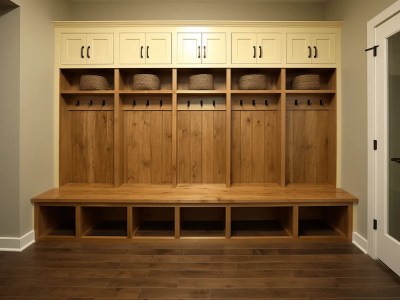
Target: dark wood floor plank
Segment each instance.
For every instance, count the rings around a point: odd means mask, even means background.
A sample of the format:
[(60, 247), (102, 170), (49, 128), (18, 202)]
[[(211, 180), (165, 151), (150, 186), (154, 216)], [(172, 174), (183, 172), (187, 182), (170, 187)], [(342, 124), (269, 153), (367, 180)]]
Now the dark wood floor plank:
[(375, 299), (379, 297), (383, 298), (386, 297), (400, 297), (400, 287), (384, 287), (386, 288), (377, 287), (367, 288), (364, 287), (360, 288), (338, 288), (316, 289), (311, 289), (307, 291), (311, 299), (319, 299), (347, 297), (348, 298), (357, 298), (376, 297)]
[[(264, 263), (257, 262), (259, 263), (236, 263), (236, 270), (342, 270), (355, 269), (360, 268), (360, 264), (351, 262), (276, 262)], [(364, 265), (365, 270), (380, 270), (381, 268), (375, 265)]]
[(368, 278), (368, 281), (364, 278), (335, 278), (338, 283), (340, 287), (350, 288), (371, 287), (399, 287), (400, 285), (400, 278), (395, 276), (395, 274), (392, 275), (394, 276), (386, 277), (382, 277)]
[(179, 279), (173, 278), (154, 278), (140, 277), (135, 278), (113, 278), (108, 282), (107, 287), (111, 287), (120, 288), (125, 287), (148, 288), (177, 288)]
[(211, 293), (209, 289), (187, 289), (183, 288), (179, 289), (175, 289), (153, 288), (143, 288), (140, 293), (139, 298), (142, 299), (155, 299), (159, 298), (172, 299), (188, 298), (189, 299), (199, 299), (197, 298), (210, 299), (211, 297)]
[(153, 263), (137, 263), (126, 263), (121, 266), (121, 268), (126, 269), (133, 269), (156, 270), (236, 270), (236, 264), (232, 263), (157, 263), (159, 262)]
[(243, 289), (232, 288), (228, 289), (211, 289), (211, 298), (227, 298), (231, 299), (242, 298), (251, 299), (258, 298), (256, 299), (263, 298), (283, 299), (300, 298), (307, 298), (308, 296), (307, 291), (303, 289), (299, 289), (293, 288), (289, 289), (283, 288), (251, 288)]

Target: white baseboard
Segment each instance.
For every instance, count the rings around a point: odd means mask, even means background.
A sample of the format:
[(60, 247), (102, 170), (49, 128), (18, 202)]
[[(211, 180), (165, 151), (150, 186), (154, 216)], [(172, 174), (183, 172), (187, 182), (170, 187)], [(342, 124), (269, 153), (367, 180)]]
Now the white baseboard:
[(35, 242), (35, 235), (33, 230), (23, 236), (19, 238), (9, 237), (0, 237), (0, 251), (4, 251), (21, 252)]
[(366, 254), (368, 254), (368, 250), (367, 252), (368, 246), (368, 241), (362, 236), (356, 232), (353, 232), (353, 236), (352, 241), (354, 245), (355, 245), (362, 251)]

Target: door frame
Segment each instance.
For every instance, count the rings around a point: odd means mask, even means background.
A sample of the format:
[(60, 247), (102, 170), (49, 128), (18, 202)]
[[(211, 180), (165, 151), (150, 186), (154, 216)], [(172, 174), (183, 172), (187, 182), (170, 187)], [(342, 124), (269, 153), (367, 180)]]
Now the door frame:
[[(368, 142), (367, 146), (368, 152), (368, 189), (367, 193), (368, 207), (368, 254), (375, 259), (377, 258), (377, 231), (373, 229), (373, 220), (377, 218), (377, 207), (379, 203), (378, 198), (376, 184), (377, 186), (377, 152), (373, 148), (373, 142), (377, 137), (377, 132), (376, 128), (377, 122), (376, 109), (378, 100), (376, 86), (376, 60), (371, 51), (368, 55), (368, 66), (367, 70), (368, 78), (368, 84), (367, 88), (368, 96), (368, 104), (367, 108), (368, 112)], [(390, 6), (385, 10), (376, 16), (367, 23), (367, 42), (368, 48), (377, 45), (376, 38), (376, 31), (379, 26), (396, 15), (400, 13), (400, 0)], [(379, 150), (379, 140), (378, 142), (378, 152)], [(378, 47), (378, 55), (380, 50)]]

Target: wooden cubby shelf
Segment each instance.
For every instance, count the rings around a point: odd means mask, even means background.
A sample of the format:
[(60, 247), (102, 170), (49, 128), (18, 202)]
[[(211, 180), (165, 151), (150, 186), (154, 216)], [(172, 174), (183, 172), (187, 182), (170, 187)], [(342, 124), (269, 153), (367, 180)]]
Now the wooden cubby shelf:
[[(350, 240), (352, 235), (352, 206), (358, 199), (337, 187), (337, 103), (336, 68), (259, 68), (134, 68), (112, 69), (61, 69), (59, 92), (60, 114), (60, 188), (51, 190), (34, 198), (37, 239), (64, 238), (117, 238), (133, 240), (150, 239), (219, 239), (236, 241), (252, 239), (285, 240)], [(110, 84), (110, 90), (92, 91), (79, 91), (79, 77), (84, 74), (97, 74), (105, 76)], [(264, 74), (268, 79), (268, 88), (264, 90), (239, 90), (239, 78), (246, 74)], [(294, 77), (301, 74), (320, 74), (320, 90), (293, 90), (290, 85)], [(160, 90), (134, 90), (133, 75), (142, 73), (158, 75), (160, 82)], [(214, 90), (189, 90), (189, 78), (192, 74), (213, 74)]]

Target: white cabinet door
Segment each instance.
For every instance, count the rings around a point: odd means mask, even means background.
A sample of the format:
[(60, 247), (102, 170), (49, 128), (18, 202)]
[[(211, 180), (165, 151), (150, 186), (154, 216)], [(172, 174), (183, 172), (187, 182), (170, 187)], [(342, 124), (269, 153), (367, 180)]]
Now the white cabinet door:
[(312, 57), (313, 63), (325, 64), (336, 63), (336, 34), (311, 34), (311, 43), (313, 47), (314, 52)]
[(308, 64), (312, 62), (312, 55), (311, 38), (309, 33), (289, 33), (287, 36), (287, 63), (304, 64)]
[(100, 34), (94, 33), (96, 34), (87, 34), (87, 58), (86, 60), (87, 64), (99, 65), (102, 64), (114, 64), (114, 42), (113, 33), (108, 33)]
[(222, 64), (226, 63), (226, 33), (202, 33), (202, 63), (211, 64)]
[(261, 33), (257, 35), (257, 63), (265, 64), (280, 63), (282, 62), (282, 35), (278, 33)]
[(256, 54), (256, 50), (257, 38), (256, 34), (250, 33), (232, 33), (232, 63), (242, 64), (253, 63), (257, 62)]
[(201, 33), (178, 33), (178, 51), (177, 55), (178, 55), (177, 59), (178, 63), (183, 64), (200, 64), (202, 60), (201, 58), (202, 50)]
[(171, 63), (171, 33), (147, 33), (146, 36), (146, 63), (151, 64), (164, 64)]
[(60, 62), (65, 65), (74, 64), (78, 65), (81, 64), (86, 64), (86, 34), (61, 34), (61, 53)]
[(138, 64), (145, 64), (145, 50), (146, 42), (145, 44), (146, 34), (144, 33), (120, 33), (119, 61), (121, 65)]

